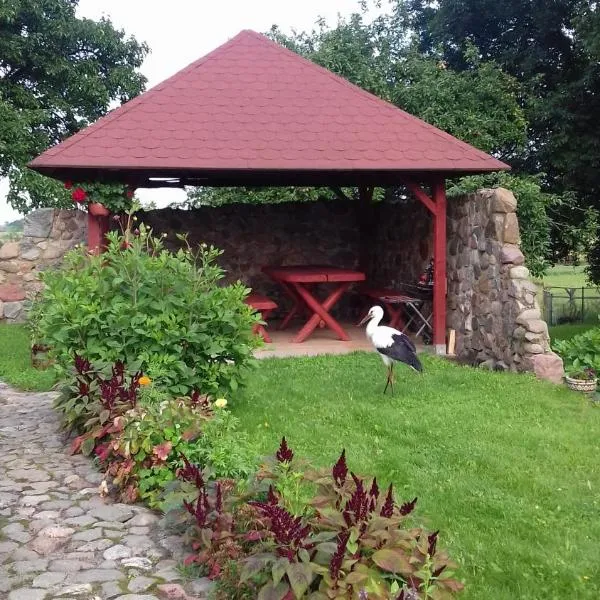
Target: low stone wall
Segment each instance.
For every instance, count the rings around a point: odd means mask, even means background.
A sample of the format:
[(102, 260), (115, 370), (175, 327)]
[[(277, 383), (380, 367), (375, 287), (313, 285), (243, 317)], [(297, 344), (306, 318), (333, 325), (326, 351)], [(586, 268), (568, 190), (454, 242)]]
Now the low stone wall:
[(4, 243), (0, 249), (0, 321), (19, 322), (25, 319), (25, 302), (42, 287), (38, 277), (39, 272), (62, 261), (65, 253), (76, 245), (86, 241), (87, 214), (82, 211), (70, 210), (41, 209), (25, 217), (24, 231), (22, 240)]
[(456, 353), (458, 358), (472, 364), (482, 364), (491, 368), (516, 371), (533, 371), (541, 377), (560, 384), (563, 374), (562, 360), (551, 351), (547, 325), (542, 319), (537, 297), (537, 287), (529, 278), (529, 271), (524, 265), (525, 259), (519, 247), (520, 240), (518, 220), (516, 213), (517, 202), (513, 194), (506, 189), (480, 190), (477, 194), (451, 200), (448, 205), (448, 326), (456, 330)]

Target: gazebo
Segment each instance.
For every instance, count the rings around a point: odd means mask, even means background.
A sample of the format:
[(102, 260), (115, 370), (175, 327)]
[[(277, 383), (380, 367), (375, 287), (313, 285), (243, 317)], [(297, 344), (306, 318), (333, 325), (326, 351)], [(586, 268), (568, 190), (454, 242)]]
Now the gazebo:
[[(360, 203), (370, 203), (375, 187), (405, 186), (432, 214), (434, 234), (433, 342), (437, 353), (445, 353), (446, 309), (446, 178), (509, 169), (507, 165), (365, 91), (253, 31), (242, 31), (230, 41), (36, 158), (29, 166), (42, 174), (62, 180), (116, 182), (136, 187), (231, 186), (321, 186), (331, 188), (339, 196), (344, 196), (343, 187), (357, 188)], [(90, 214), (88, 240), (91, 249), (100, 245), (106, 223)]]

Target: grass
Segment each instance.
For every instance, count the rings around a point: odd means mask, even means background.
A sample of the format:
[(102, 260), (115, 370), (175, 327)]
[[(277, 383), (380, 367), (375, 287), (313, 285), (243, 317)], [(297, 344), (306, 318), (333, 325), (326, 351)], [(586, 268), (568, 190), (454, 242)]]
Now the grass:
[(568, 287), (577, 288), (586, 287), (590, 286), (585, 273), (585, 265), (574, 266), (566, 265), (557, 265), (550, 268), (547, 273), (543, 278), (543, 283), (545, 287)]
[[(537, 282), (539, 290), (538, 300), (540, 304), (544, 306), (544, 315), (547, 320), (551, 319), (553, 323), (570, 322), (583, 322), (591, 324), (597, 324), (600, 311), (600, 291), (586, 280), (585, 265), (574, 266), (562, 265), (556, 265), (548, 270), (542, 281)], [(544, 289), (552, 295), (551, 304), (549, 304), (543, 292)], [(565, 287), (573, 290), (571, 295)]]
[(591, 323), (571, 323), (556, 325), (548, 328), (551, 340), (563, 340), (570, 339), (575, 336), (585, 332), (594, 327), (600, 326), (600, 321), (595, 324)]
[(296, 452), (320, 465), (331, 465), (345, 446), (350, 466), (359, 473), (376, 475), (381, 485), (392, 480), (402, 500), (418, 496), (417, 515), (427, 527), (441, 530), (441, 542), (461, 566), (459, 574), (467, 586), (464, 599), (600, 598), (598, 555), (600, 492), (600, 410), (576, 393), (524, 376), (475, 370), (431, 357), (424, 357), (425, 374), (421, 376), (398, 368), (395, 396), (383, 396), (384, 368), (377, 355), (357, 353), (343, 356), (263, 360), (253, 374), (245, 391), (233, 408), (243, 427), (257, 439), (265, 452), (272, 453), (284, 434)]
[(30, 344), (30, 337), (27, 329), (24, 325), (0, 324), (0, 380), (25, 391), (49, 391), (56, 382), (56, 373), (52, 370), (39, 370), (34, 368), (31, 363)]

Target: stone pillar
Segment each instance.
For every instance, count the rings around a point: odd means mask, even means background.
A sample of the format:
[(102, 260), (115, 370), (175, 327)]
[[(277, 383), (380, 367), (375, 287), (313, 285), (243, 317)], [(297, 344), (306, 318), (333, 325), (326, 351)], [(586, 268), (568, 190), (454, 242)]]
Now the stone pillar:
[(499, 188), (492, 190), (482, 190), (468, 196), (451, 200), (448, 204), (448, 326), (456, 330), (456, 352), (459, 359), (499, 370), (532, 371), (542, 378), (561, 383), (564, 372), (561, 359), (551, 351), (547, 325), (542, 319), (537, 297), (538, 288), (529, 278), (529, 270), (524, 266), (525, 258), (520, 249), (520, 235), (516, 211), (517, 201), (510, 191)]

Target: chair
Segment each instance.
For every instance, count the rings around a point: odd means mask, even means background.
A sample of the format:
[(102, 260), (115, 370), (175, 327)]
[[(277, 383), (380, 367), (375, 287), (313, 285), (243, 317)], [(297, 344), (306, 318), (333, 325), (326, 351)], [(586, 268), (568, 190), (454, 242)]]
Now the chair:
[[(431, 320), (431, 311), (427, 315), (423, 310), (426, 300), (422, 293), (412, 295), (408, 291), (382, 288), (374, 289), (364, 288), (360, 290), (361, 294), (383, 305), (390, 318), (389, 326), (404, 332), (406, 332), (413, 323), (416, 328), (416, 336), (423, 334), (424, 341), (431, 336), (432, 329)], [(421, 292), (428, 293), (429, 289), (422, 289), (420, 285), (417, 289)]]
[[(245, 303), (252, 307), (257, 312), (261, 314), (261, 320), (266, 322), (272, 311), (278, 308), (278, 305), (272, 300), (266, 296), (254, 293), (252, 293), (245, 298)], [(265, 343), (271, 343), (272, 341), (263, 324), (256, 324), (253, 328), (253, 333), (260, 335)]]

